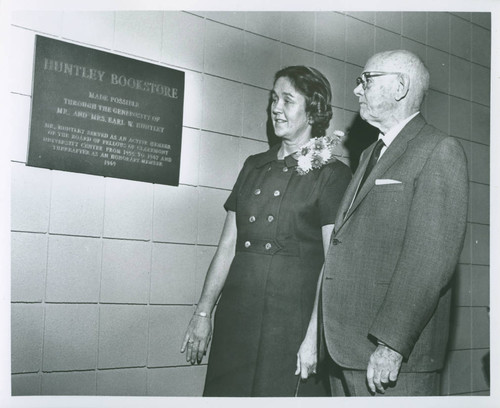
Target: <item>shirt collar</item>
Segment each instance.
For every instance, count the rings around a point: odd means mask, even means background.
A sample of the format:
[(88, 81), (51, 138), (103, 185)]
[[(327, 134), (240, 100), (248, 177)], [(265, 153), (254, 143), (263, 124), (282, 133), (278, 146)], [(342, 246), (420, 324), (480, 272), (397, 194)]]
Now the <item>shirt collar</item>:
[(384, 134), (381, 133), (378, 138), (383, 140), (386, 147), (388, 147), (394, 140), (400, 132), (406, 125), (409, 121), (419, 114), (420, 112), (418, 111), (397, 124), (390, 129), (389, 130), (389, 131)]

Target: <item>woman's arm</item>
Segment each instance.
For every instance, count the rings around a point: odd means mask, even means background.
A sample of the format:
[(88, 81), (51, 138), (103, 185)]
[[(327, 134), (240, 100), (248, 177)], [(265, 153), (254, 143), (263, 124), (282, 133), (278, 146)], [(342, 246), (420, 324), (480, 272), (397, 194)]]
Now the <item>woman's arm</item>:
[(211, 321), (211, 314), (225, 283), (229, 270), (230, 265), (234, 257), (235, 251), (237, 233), (235, 212), (228, 211), (217, 250), (208, 269), (203, 288), (196, 310), (188, 326), (180, 352), (184, 352), (187, 347), (186, 360), (194, 364), (195, 362), (200, 363), (208, 347), (211, 337), (212, 332)]
[[(317, 354), (318, 312), (318, 301), (323, 275), (323, 269), (322, 267), (318, 281), (313, 309), (308, 327), (305, 338), (301, 345), (297, 354), (297, 368), (295, 375), (300, 374), (302, 379), (307, 379), (310, 374), (314, 374), (316, 370), (317, 360)], [(325, 257), (327, 253), (332, 233), (334, 228), (334, 224), (329, 224), (322, 227), (323, 245)]]
[[(316, 345), (317, 328), (318, 308), (319, 291), (320, 293), (324, 269), (322, 267), (319, 277), (316, 290), (316, 294), (312, 313), (308, 328), (306, 335), (306, 338), (309, 338), (311, 341), (313, 338)], [(329, 224), (322, 227), (323, 246), (324, 250), (324, 256), (326, 256), (328, 250), (332, 232), (334, 228), (334, 224)]]
[[(321, 289), (321, 285), (322, 281), (324, 268), (322, 268), (320, 275), (318, 280), (314, 305), (308, 329), (306, 336), (309, 335), (313, 336), (316, 340), (317, 330), (317, 318), (319, 293)], [(324, 254), (325, 258), (328, 251), (329, 246), (332, 232), (334, 228), (334, 224), (329, 224), (322, 227), (322, 231)]]
[(205, 280), (201, 296), (198, 303), (196, 312), (205, 312), (210, 315), (221, 292), (228, 274), (230, 266), (235, 254), (236, 240), (237, 236), (236, 221), (236, 216), (234, 211), (228, 211), (226, 217), (224, 225), (216, 252), (209, 267)]
[(334, 228), (334, 224), (327, 224), (329, 225), (324, 225), (322, 228), (322, 238), (324, 251), (324, 255), (326, 259), (326, 257), (330, 243), (332, 233), (333, 233)]

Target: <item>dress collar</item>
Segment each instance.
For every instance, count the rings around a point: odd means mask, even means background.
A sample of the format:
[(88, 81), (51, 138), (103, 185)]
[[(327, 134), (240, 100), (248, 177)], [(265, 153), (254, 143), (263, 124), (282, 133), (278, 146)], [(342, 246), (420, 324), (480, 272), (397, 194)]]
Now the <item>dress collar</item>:
[[(261, 167), (274, 161), (278, 161), (277, 154), (281, 145), (278, 143), (270, 148), (269, 150), (261, 154), (258, 158), (256, 162), (256, 167)], [(286, 166), (290, 168), (296, 166), (298, 162), (293, 156), (293, 154), (285, 157), (284, 160)]]

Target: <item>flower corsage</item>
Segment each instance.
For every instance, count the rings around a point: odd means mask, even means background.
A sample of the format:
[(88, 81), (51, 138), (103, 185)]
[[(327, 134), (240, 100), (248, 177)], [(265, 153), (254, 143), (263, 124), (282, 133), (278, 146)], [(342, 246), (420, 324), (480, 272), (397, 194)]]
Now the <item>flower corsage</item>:
[(298, 174), (303, 175), (314, 169), (318, 169), (327, 164), (333, 160), (333, 148), (340, 142), (342, 137), (344, 137), (344, 132), (338, 130), (334, 130), (333, 135), (329, 135), (321, 137), (313, 138), (299, 150), (297, 159), (298, 161), (297, 169)]

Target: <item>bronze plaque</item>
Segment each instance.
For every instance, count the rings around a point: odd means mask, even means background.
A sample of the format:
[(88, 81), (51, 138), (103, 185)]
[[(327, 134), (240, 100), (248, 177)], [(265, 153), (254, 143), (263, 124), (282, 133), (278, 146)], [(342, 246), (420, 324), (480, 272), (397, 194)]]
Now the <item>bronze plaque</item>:
[(184, 72), (89, 48), (36, 35), (36, 42), (33, 93), (28, 159), (26, 165), (53, 169), (178, 186), (182, 135), (184, 87)]

